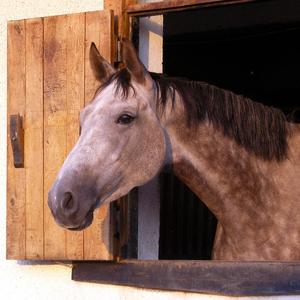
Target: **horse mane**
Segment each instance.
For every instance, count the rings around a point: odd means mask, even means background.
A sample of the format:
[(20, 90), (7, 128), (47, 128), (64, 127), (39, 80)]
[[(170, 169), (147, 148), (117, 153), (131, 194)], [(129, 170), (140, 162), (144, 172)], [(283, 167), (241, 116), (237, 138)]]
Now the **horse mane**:
[[(286, 158), (288, 149), (287, 140), (289, 133), (289, 128), (284, 114), (278, 109), (255, 102), (248, 98), (220, 88), (204, 82), (194, 81), (178, 78), (174, 78), (155, 73), (150, 73), (157, 90), (157, 102), (163, 112), (169, 97), (174, 105), (176, 92), (179, 94), (186, 111), (189, 125), (193, 126), (202, 122), (207, 121), (212, 124), (226, 136), (235, 140), (237, 144), (242, 146), (259, 157), (265, 160), (274, 160), (281, 161)], [(116, 93), (121, 93), (126, 100), (131, 89), (135, 92), (131, 82), (131, 77), (128, 70), (125, 68), (117, 72), (106, 82), (101, 87), (101, 89), (109, 85), (112, 81), (116, 81)]]

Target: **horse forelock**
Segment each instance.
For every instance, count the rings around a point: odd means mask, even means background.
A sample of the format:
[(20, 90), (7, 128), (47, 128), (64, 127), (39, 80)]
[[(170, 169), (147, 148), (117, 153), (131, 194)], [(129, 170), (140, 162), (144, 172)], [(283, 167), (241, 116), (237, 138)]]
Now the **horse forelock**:
[[(283, 113), (278, 109), (255, 102), (248, 98), (203, 82), (191, 81), (185, 79), (168, 77), (164, 75), (155, 73), (150, 73), (157, 91), (157, 103), (163, 113), (168, 101), (171, 101), (174, 106), (177, 91), (184, 105), (187, 116), (188, 126), (193, 126), (205, 121), (210, 122), (217, 129), (223, 132), (224, 136), (234, 139), (236, 143), (264, 160), (275, 160), (280, 161), (287, 158), (288, 146), (289, 126)], [(115, 82), (115, 93), (121, 95), (125, 100), (128, 96), (130, 91), (136, 92), (132, 84), (130, 72), (125, 68), (112, 75), (99, 89), (97, 93), (112, 83)]]
[(108, 80), (99, 87), (96, 91), (94, 97), (111, 84), (115, 83), (115, 95), (119, 94), (123, 99), (127, 99), (131, 89), (135, 95), (135, 90), (132, 84), (131, 79), (131, 75), (129, 71), (125, 68), (123, 68), (108, 78)]

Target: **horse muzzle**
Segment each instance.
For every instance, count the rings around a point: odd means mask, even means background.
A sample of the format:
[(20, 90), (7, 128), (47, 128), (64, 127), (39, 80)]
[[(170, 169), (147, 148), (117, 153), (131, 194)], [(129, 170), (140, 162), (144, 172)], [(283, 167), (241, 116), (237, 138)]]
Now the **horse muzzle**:
[(77, 193), (73, 191), (69, 188), (61, 188), (65, 186), (58, 183), (60, 182), (56, 182), (51, 189), (48, 194), (48, 205), (57, 224), (67, 229), (72, 230), (82, 230), (87, 227), (92, 223), (93, 219), (93, 213), (95, 209), (97, 201), (88, 201), (91, 197), (86, 197), (86, 199), (83, 199), (83, 193)]

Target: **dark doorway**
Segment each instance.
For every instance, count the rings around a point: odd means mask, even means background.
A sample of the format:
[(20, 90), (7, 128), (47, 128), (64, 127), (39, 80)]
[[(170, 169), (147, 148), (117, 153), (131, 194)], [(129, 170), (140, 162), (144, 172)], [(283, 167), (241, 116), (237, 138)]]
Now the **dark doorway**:
[[(163, 65), (164, 73), (173, 76), (185, 77), (194, 80), (201, 80), (246, 96), (256, 101), (281, 109), (288, 117), (292, 116), (295, 121), (299, 121), (300, 69), (300, 5), (299, 1), (260, 1), (256, 3), (233, 5), (166, 14), (164, 18)], [(160, 240), (160, 259), (210, 259), (216, 225), (216, 221), (205, 205), (171, 174), (164, 174), (161, 183), (161, 217)]]

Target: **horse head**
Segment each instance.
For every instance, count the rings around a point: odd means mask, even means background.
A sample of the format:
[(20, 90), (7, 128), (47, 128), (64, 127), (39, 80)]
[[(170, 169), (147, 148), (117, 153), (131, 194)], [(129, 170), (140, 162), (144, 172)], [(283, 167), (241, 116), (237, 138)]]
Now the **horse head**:
[(80, 119), (81, 133), (77, 142), (67, 157), (48, 195), (48, 204), (57, 223), (66, 228), (73, 230), (82, 230), (91, 224), (93, 217), (93, 211), (102, 204), (115, 200), (128, 193), (133, 187), (143, 185), (154, 177), (166, 162), (166, 146), (165, 135), (156, 112), (156, 95), (157, 91), (150, 75), (139, 59), (133, 46), (129, 41), (123, 40), (123, 60), (126, 67), (117, 72), (102, 56), (93, 43), (90, 49), (90, 62), (95, 76), (101, 85), (93, 99), (80, 113)]

